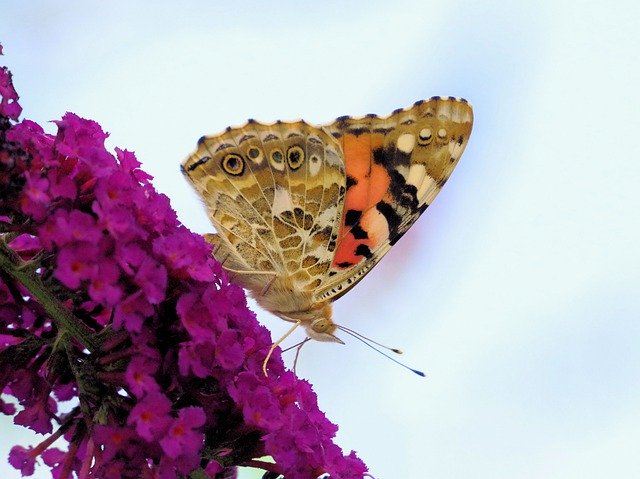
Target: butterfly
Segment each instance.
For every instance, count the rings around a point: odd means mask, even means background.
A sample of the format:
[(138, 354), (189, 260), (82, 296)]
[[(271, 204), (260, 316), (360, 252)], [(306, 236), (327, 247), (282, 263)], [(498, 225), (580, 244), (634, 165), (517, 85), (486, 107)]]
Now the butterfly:
[(200, 137), (197, 148), (182, 164), (181, 171), (201, 198), (217, 233), (204, 236), (214, 247), (214, 256), (255, 299), (265, 309), (293, 324), (290, 330), (273, 345), (263, 365), (264, 374), (272, 351), (299, 326), (303, 326), (309, 338), (321, 341), (343, 342), (335, 335), (337, 329), (352, 331), (333, 323), (331, 304), (352, 289), (381, 259), (427, 208), (447, 181), (466, 147), (471, 131), (473, 119), (472, 108), (465, 99), (433, 97), (382, 117), (371, 114), (360, 118), (344, 116), (327, 125), (317, 126), (301, 121), (263, 124), (250, 119), (243, 126), (227, 129), (218, 135)]

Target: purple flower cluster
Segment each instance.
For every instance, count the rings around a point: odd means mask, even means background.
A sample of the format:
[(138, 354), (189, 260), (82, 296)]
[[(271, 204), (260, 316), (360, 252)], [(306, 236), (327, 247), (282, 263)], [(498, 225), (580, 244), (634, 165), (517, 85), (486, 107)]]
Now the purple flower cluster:
[[(328, 473), (333, 478), (361, 478), (367, 468), (353, 452), (346, 457), (332, 440), (337, 429), (318, 408), (312, 387), (285, 369), (278, 351), (271, 357), (269, 377), (262, 375), (262, 363), (272, 343), (268, 332), (248, 309), (243, 289), (229, 282), (206, 242), (180, 224), (165, 195), (157, 193), (132, 152), (116, 149), (115, 157), (104, 148), (106, 135), (98, 124), (69, 113), (56, 123), (57, 135), (48, 134), (33, 121), (16, 122), (21, 110), (7, 68), (0, 70), (0, 370), (0, 391), (14, 399), (13, 403), (0, 401), (0, 412), (14, 416), (15, 423), (49, 436), (36, 447), (13, 447), (8, 461), (25, 475), (33, 475), (38, 457), (52, 470), (53, 478), (175, 478), (197, 471), (208, 477), (234, 477), (235, 465), (257, 465), (289, 479), (312, 478)], [(50, 447), (61, 436), (69, 442), (68, 451)], [(69, 401), (74, 407), (62, 413), (59, 403)], [(257, 460), (264, 455), (272, 455), (275, 464)]]

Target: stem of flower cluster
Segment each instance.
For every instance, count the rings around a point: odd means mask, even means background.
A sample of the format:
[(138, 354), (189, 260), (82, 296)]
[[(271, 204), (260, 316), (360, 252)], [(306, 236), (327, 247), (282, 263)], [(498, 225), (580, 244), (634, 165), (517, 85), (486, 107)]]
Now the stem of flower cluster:
[(70, 313), (60, 301), (48, 291), (30, 265), (22, 260), (17, 254), (8, 247), (2, 238), (0, 238), (0, 268), (23, 285), (42, 306), (56, 324), (58, 328), (76, 339), (87, 349), (92, 352), (96, 351), (99, 345), (92, 331), (80, 320)]

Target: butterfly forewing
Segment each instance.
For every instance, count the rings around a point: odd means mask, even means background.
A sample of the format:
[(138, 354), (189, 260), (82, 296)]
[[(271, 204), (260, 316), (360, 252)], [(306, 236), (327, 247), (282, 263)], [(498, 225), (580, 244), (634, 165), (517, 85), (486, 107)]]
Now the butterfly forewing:
[[(336, 299), (353, 287), (388, 251), (403, 235), (431, 203), (449, 177), (468, 141), (472, 124), (472, 109), (464, 100), (434, 98), (425, 102), (419, 102), (409, 109), (397, 110), (388, 117), (382, 118), (370, 116), (358, 119), (342, 118), (327, 126), (327, 130), (340, 141), (344, 152), (347, 175), (347, 191), (345, 197), (345, 209), (335, 257), (332, 266), (315, 297), (317, 301)], [(368, 158), (370, 165), (364, 166)]]

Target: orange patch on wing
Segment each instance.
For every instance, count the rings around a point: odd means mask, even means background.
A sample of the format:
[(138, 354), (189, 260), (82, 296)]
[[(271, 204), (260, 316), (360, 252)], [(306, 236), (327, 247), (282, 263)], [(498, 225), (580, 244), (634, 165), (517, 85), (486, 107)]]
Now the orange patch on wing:
[(368, 233), (369, 228), (373, 228), (368, 239), (356, 239), (345, 223), (344, 214), (338, 237), (338, 244), (334, 258), (333, 265), (343, 269), (351, 266), (337, 266), (348, 263), (354, 265), (364, 260), (364, 256), (354, 254), (360, 244), (367, 245), (372, 252), (384, 235), (384, 225), (379, 224), (376, 216), (365, 213), (386, 196), (390, 185), (390, 178), (385, 168), (373, 162), (373, 150), (383, 146), (383, 134), (362, 134), (358, 136), (347, 134), (342, 137), (342, 145), (345, 159), (346, 173), (357, 182), (347, 190), (344, 203), (344, 212), (351, 210), (359, 211), (364, 213), (360, 225), (362, 229)]
[(385, 168), (374, 163), (372, 156), (374, 150), (383, 146), (383, 134), (362, 134), (358, 136), (347, 134), (342, 137), (342, 144), (345, 160), (346, 174), (357, 181), (347, 192), (345, 198), (345, 211), (351, 210), (364, 211), (380, 201), (389, 188), (390, 180)]
[[(341, 237), (341, 241), (339, 245), (336, 249), (333, 262), (333, 266), (342, 269), (346, 269), (360, 262), (364, 258), (355, 254), (355, 251), (358, 245), (367, 241), (365, 240), (356, 240), (351, 232), (347, 232)], [(341, 233), (344, 229), (344, 223), (341, 227)]]

